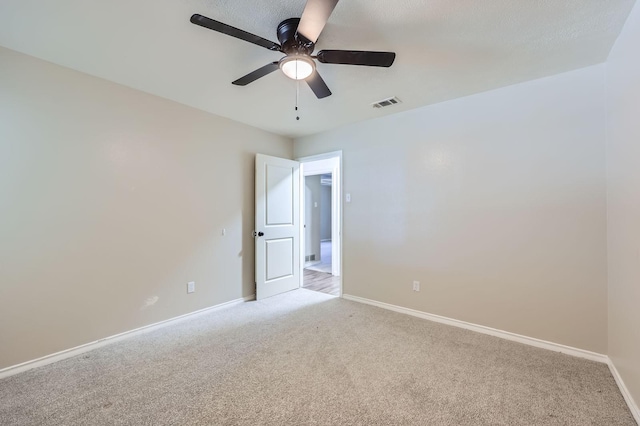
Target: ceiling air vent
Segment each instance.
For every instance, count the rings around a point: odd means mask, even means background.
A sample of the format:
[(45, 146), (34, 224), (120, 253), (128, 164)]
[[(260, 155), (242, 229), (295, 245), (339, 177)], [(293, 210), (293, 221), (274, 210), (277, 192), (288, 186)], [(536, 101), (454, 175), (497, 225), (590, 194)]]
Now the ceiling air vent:
[(381, 108), (386, 107), (397, 104), (402, 102), (396, 97), (392, 97), (376, 102), (371, 105), (375, 108)]

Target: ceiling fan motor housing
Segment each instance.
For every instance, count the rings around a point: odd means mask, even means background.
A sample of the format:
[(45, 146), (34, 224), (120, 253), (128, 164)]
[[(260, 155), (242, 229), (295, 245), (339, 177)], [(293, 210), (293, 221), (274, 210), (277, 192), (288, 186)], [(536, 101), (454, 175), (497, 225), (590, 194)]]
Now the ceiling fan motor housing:
[(289, 18), (280, 23), (277, 28), (277, 37), (282, 47), (282, 51), (288, 55), (311, 55), (313, 52), (315, 44), (299, 34), (296, 37), (296, 32), (301, 18)]

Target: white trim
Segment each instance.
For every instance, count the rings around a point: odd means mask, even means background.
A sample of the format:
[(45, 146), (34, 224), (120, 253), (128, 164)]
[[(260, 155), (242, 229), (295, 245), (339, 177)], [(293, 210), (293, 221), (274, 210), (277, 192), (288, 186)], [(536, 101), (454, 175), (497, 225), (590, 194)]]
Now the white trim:
[(0, 379), (7, 377), (35, 368), (43, 366), (87, 352), (130, 337), (167, 326), (176, 321), (184, 319), (188, 317), (214, 310), (239, 304), (255, 299), (255, 295), (240, 298), (185, 314), (155, 323), (134, 329), (71, 348), (18, 364), (0, 369)]
[[(616, 383), (636, 422), (640, 425), (640, 410), (630, 393), (613, 362), (608, 356), (601, 354), (513, 333), (412, 309), (351, 295), (343, 294), (344, 299), (366, 304), (401, 313), (501, 338), (586, 359), (607, 364)], [(150, 331), (167, 326), (176, 321), (217, 309), (234, 306), (248, 301), (255, 300), (255, 295), (250, 295), (172, 318), (114, 335), (26, 362), (0, 369), (0, 379), (14, 375), (31, 369), (47, 365), (65, 359)]]
[(609, 357), (608, 364), (609, 368), (631, 412), (636, 422), (640, 426), (640, 409), (634, 400), (632, 396), (615, 366), (612, 360)]
[(366, 304), (401, 313), (440, 323), (473, 331), (540, 348), (558, 352), (577, 357), (607, 364), (626, 403), (636, 422), (640, 426), (640, 410), (626, 386), (615, 366), (609, 356), (577, 348), (497, 329), (420, 311), (360, 297), (347, 294), (342, 294), (344, 299)]
[(295, 160), (301, 162), (308, 162), (334, 158), (334, 157), (338, 157), (342, 158), (342, 150), (337, 150), (339, 151), (335, 151), (319, 154), (296, 158)]
[(343, 298), (354, 301), (375, 306), (386, 309), (437, 322), (509, 340), (540, 348), (546, 349), (594, 361), (608, 364), (609, 359), (607, 355), (597, 353), (581, 349), (560, 344), (505, 331), (450, 318), (399, 306), (376, 301), (347, 294), (343, 294)]

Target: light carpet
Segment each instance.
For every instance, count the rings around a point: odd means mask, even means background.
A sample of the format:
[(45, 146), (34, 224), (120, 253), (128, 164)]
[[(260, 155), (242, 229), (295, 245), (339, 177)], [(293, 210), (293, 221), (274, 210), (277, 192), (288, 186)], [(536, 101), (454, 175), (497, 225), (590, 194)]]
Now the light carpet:
[(606, 365), (532, 347), (305, 290), (297, 290), (272, 298), (201, 314), (159, 329), (62, 361), (0, 380), (0, 425), (440, 425), (636, 425)]

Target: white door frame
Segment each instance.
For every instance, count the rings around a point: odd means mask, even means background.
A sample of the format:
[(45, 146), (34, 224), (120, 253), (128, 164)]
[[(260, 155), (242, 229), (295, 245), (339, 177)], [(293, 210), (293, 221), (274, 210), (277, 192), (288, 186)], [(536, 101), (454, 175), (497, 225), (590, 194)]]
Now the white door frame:
[[(325, 173), (332, 173), (332, 273), (333, 275), (342, 277), (342, 227), (343, 223), (342, 204), (342, 151), (336, 151), (327, 153), (297, 158), (295, 160), (301, 163), (300, 184), (300, 233), (301, 237), (300, 250), (300, 287), (303, 283), (304, 255), (305, 244), (304, 221), (305, 214), (304, 197), (304, 179), (306, 175), (313, 175)], [(305, 163), (328, 159), (337, 159), (336, 164), (328, 169), (313, 169), (313, 171), (305, 170)], [(342, 284), (340, 287), (340, 297), (342, 297)]]

